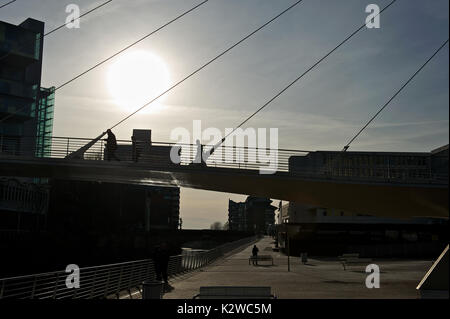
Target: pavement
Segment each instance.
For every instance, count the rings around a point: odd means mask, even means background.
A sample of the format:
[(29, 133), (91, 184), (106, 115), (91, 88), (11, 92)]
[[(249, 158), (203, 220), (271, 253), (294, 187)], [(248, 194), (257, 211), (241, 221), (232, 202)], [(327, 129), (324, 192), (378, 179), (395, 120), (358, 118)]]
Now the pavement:
[[(307, 264), (302, 264), (299, 257), (290, 257), (290, 271), (288, 271), (288, 259), (286, 255), (272, 250), (275, 241), (269, 237), (264, 237), (257, 244), (260, 255), (272, 255), (274, 262), (273, 266), (268, 262), (259, 262), (258, 266), (249, 265), (248, 261), (253, 244), (236, 253), (219, 260), (204, 268), (170, 280), (171, 290), (163, 295), (163, 299), (190, 299), (198, 293), (200, 286), (270, 286), (274, 295), (281, 299), (356, 299), (360, 298), (369, 299), (409, 299), (420, 298), (416, 287), (431, 265), (431, 260), (414, 260), (374, 259), (371, 263), (378, 264), (380, 271), (380, 288), (367, 288), (365, 282), (368, 275), (365, 271), (365, 265), (354, 265), (344, 270), (337, 258), (308, 258)], [(134, 299), (141, 296), (133, 296)]]

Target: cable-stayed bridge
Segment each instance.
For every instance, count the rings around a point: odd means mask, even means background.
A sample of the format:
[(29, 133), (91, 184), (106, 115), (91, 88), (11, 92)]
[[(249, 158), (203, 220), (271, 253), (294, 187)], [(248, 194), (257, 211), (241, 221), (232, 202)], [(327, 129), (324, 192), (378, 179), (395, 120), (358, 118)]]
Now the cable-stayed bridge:
[[(2, 137), (2, 151), (0, 155), (0, 176), (36, 177), (62, 179), (175, 186), (222, 192), (259, 196), (302, 203), (322, 207), (332, 207), (340, 209), (379, 216), (400, 217), (425, 216), (448, 217), (448, 173), (443, 175), (427, 166), (406, 165), (401, 168), (388, 163), (364, 164), (336, 164), (334, 168), (326, 167), (312, 169), (308, 167), (293, 166), (295, 159), (308, 156), (308, 152), (282, 149), (274, 150), (223, 146), (212, 154), (204, 166), (200, 163), (193, 163), (196, 153), (196, 145), (180, 145), (153, 142), (149, 145), (133, 145), (131, 141), (118, 141), (117, 155), (120, 161), (105, 161), (105, 141), (101, 139), (89, 139), (65, 137), (54, 137), (49, 139), (47, 151), (37, 157), (33, 148), (22, 144), (19, 149)], [(268, 154), (271, 150), (277, 169), (273, 174), (261, 174), (261, 170), (267, 170), (268, 163), (260, 159), (262, 153)], [(396, 153), (397, 158), (406, 162), (411, 159), (411, 153)], [(181, 163), (176, 164), (169, 158), (172, 148)], [(352, 152), (338, 152), (344, 157), (352, 156)], [(87, 145), (91, 146), (87, 149), (82, 148)], [(139, 149), (139, 156), (134, 156)]]

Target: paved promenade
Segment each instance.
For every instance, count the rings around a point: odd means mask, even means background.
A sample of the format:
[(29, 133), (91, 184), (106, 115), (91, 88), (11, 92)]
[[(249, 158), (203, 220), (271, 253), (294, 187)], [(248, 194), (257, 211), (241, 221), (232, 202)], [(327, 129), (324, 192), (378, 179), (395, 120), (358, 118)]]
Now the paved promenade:
[(368, 289), (365, 285), (366, 274), (364, 266), (353, 266), (344, 271), (342, 265), (335, 259), (309, 259), (307, 264), (303, 265), (298, 257), (291, 258), (291, 271), (288, 273), (287, 257), (281, 253), (272, 251), (273, 239), (265, 237), (257, 243), (261, 255), (272, 255), (274, 259), (274, 266), (269, 262), (261, 262), (259, 266), (248, 265), (248, 258), (251, 254), (252, 245), (237, 253), (220, 260), (201, 270), (190, 273), (170, 281), (174, 289), (164, 295), (164, 299), (176, 298), (181, 299), (190, 299), (199, 292), (199, 286), (271, 286), (273, 294), (280, 298), (300, 299), (305, 298), (344, 298), (348, 299), (359, 298), (418, 298), (418, 294), (415, 288), (430, 266), (432, 261), (390, 260), (376, 260), (372, 261), (380, 266), (380, 289)]

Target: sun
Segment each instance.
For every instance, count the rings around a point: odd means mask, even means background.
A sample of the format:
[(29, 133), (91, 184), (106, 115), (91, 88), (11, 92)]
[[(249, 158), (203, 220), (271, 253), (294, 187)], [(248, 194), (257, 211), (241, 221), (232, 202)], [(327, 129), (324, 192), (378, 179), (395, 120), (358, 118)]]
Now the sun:
[[(108, 89), (116, 104), (124, 108), (128, 111), (134, 111), (141, 107), (168, 89), (170, 82), (169, 71), (164, 61), (159, 57), (147, 51), (133, 51), (119, 58), (109, 69), (107, 79), (107, 83)], [(165, 97), (164, 95), (141, 111), (152, 112), (159, 111), (164, 107), (162, 102)]]

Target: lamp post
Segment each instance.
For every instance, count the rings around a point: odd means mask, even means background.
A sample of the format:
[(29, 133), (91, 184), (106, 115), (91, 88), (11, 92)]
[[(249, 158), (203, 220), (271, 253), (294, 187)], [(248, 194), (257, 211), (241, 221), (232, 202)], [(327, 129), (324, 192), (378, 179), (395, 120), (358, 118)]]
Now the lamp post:
[(291, 234), (293, 235), (299, 232), (300, 231), (300, 227), (297, 225), (289, 225), (289, 223), (288, 222), (284, 222), (285, 226), (287, 239), (286, 242), (287, 242), (287, 246), (288, 264), (288, 272), (290, 272), (290, 239), (289, 235)]
[(286, 241), (286, 246), (288, 261), (288, 272), (290, 272), (290, 250), (289, 233), (289, 228), (287, 220), (283, 220), (283, 223), (285, 227)]
[(288, 261), (288, 272), (290, 272), (290, 245), (289, 234), (287, 231), (287, 245)]

